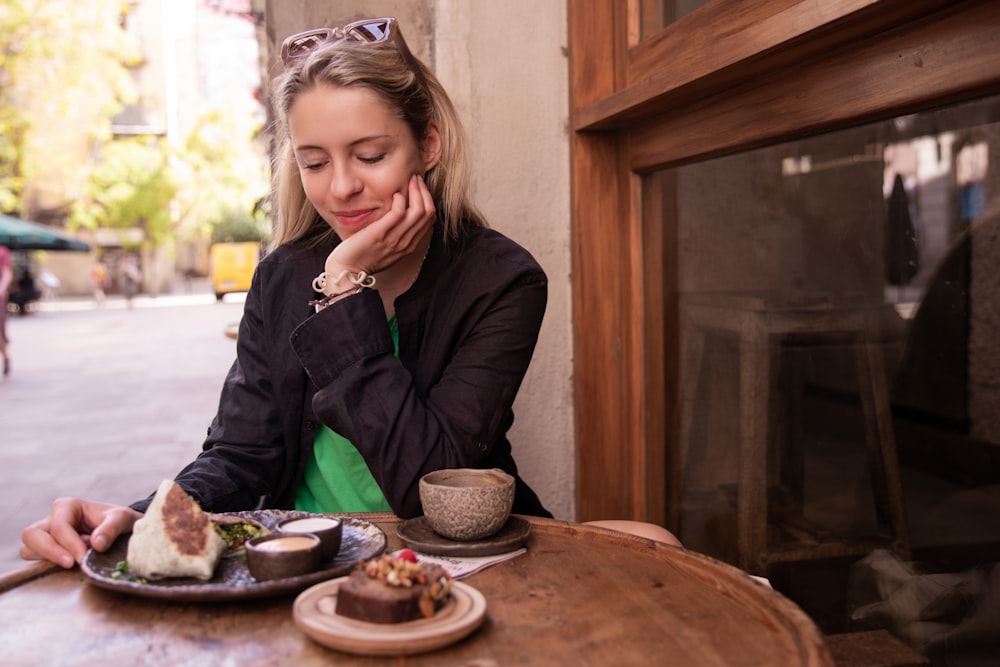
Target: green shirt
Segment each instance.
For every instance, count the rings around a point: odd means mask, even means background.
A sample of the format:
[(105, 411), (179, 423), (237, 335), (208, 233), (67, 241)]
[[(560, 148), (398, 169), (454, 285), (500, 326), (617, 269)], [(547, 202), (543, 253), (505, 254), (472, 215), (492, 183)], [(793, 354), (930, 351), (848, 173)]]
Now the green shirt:
[[(325, 425), (321, 425), (317, 433), (302, 483), (298, 489), (295, 501), (295, 509), (315, 513), (336, 513), (392, 511), (363, 458), (351, 442)], [(395, 314), (388, 320), (397, 358), (398, 354), (398, 326)]]

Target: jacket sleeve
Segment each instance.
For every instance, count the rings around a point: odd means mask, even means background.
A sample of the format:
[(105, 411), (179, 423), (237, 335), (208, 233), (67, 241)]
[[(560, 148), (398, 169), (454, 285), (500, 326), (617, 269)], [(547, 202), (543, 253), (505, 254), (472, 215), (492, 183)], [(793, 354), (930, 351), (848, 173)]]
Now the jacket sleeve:
[[(356, 445), (395, 513), (404, 518), (421, 514), (417, 481), (425, 473), (442, 468), (491, 467), (495, 461), (510, 461), (506, 432), (513, 419), (511, 407), (533, 353), (547, 301), (547, 283), (544, 273), (536, 265), (511, 277), (506, 283), (447, 303), (449, 295), (437, 295), (431, 309), (443, 324), (427, 323), (415, 365), (425, 370), (418, 379), (396, 357), (379, 294), (370, 290), (345, 298), (304, 321), (292, 334), (292, 346), (317, 389), (312, 408), (320, 419)], [(405, 332), (401, 329), (400, 342), (402, 348)]]
[[(234, 511), (252, 509), (259, 503), (261, 497), (271, 492), (285, 465), (285, 453), (282, 424), (270, 370), (274, 355), (267, 355), (267, 333), (264, 327), (264, 309), (261, 294), (260, 274), (258, 270), (247, 297), (237, 339), (237, 357), (227, 375), (222, 389), (217, 413), (210, 426), (200, 455), (177, 474), (176, 482), (208, 511)], [(132, 506), (144, 512), (150, 498)]]

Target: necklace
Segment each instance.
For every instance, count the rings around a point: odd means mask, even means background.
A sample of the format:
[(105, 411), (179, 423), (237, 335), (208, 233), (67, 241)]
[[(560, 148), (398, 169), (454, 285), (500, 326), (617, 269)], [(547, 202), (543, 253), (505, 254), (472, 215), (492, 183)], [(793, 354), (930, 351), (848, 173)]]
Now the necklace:
[(408, 291), (414, 285), (418, 278), (430, 249), (432, 238), (426, 248), (415, 273), (407, 288)]

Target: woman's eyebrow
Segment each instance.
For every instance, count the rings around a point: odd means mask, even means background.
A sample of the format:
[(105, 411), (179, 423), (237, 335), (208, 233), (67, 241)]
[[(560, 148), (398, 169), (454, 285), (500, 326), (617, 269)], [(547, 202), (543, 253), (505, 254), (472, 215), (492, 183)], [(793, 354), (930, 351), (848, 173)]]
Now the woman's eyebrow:
[[(362, 144), (373, 142), (386, 139), (392, 139), (392, 135), (388, 134), (378, 134), (359, 138), (352, 141), (348, 144), (348, 147), (352, 148)], [(326, 151), (324, 147), (316, 145), (301, 145), (293, 147), (295, 152), (314, 150)]]
[(381, 134), (379, 135), (373, 135), (360, 138), (353, 141), (348, 144), (351, 148), (359, 145), (392, 138), (392, 135), (386, 134)]

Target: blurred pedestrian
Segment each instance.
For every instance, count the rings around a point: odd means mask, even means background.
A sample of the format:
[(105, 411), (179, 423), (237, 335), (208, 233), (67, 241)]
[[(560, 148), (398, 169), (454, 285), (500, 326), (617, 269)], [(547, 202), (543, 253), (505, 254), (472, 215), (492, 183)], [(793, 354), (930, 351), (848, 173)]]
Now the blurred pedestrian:
[(61, 285), (60, 279), (54, 274), (46, 269), (43, 269), (39, 275), (39, 281), (41, 285), (42, 300), (50, 300), (55, 298), (58, 289)]
[(138, 263), (134, 255), (129, 254), (123, 258), (119, 266), (118, 271), (122, 292), (126, 300), (129, 309), (133, 308), (133, 298), (138, 291), (141, 283), (141, 273), (138, 266)]
[(107, 285), (108, 277), (108, 270), (106, 265), (101, 259), (97, 259), (91, 269), (90, 274), (93, 290), (94, 298), (98, 305), (103, 305), (105, 298), (105, 289)]
[(0, 244), (0, 351), (3, 361), (3, 377), (9, 375), (10, 369), (10, 358), (8, 350), (8, 340), (6, 330), (7, 305), (8, 291), (13, 279), (12, 263), (9, 248)]
[(8, 298), (10, 303), (14, 303), (19, 314), (23, 316), (28, 314), (29, 305), (40, 298), (41, 293), (37, 287), (35, 278), (29, 266), (25, 266), (22, 270), (13, 290), (10, 290)]

